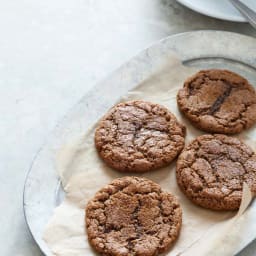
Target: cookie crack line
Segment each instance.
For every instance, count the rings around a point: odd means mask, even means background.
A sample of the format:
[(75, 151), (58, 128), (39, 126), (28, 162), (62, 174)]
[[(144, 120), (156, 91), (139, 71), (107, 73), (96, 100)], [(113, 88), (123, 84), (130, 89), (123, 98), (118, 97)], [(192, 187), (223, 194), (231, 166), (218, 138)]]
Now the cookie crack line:
[(131, 215), (131, 220), (133, 221), (134, 229), (135, 227), (136, 236), (134, 237), (130, 237), (126, 240), (128, 244), (127, 245), (128, 249), (132, 251), (134, 254), (134, 241), (140, 238), (142, 232), (141, 228), (142, 230), (141, 224), (139, 220), (138, 216), (141, 206), (141, 202), (139, 198), (138, 199), (138, 203)]
[(223, 104), (226, 99), (231, 93), (232, 89), (232, 85), (226, 81), (222, 80), (221, 81), (228, 86), (227, 87), (227, 88), (224, 93), (217, 98), (213, 104), (210, 109), (209, 114), (212, 115), (220, 109), (222, 104)]
[[(163, 216), (164, 216), (164, 212), (163, 210), (162, 203), (163, 201), (161, 196), (159, 194), (159, 198), (160, 198), (158, 206), (160, 211), (160, 215)], [(164, 238), (161, 238), (160, 240), (159, 236), (159, 232), (161, 232), (161, 230), (159, 230), (157, 234), (158, 240), (159, 238), (158, 247), (158, 251), (159, 249), (162, 245), (164, 240)], [(171, 224), (168, 231), (168, 235), (171, 229)], [(163, 223), (163, 220), (162, 221)]]

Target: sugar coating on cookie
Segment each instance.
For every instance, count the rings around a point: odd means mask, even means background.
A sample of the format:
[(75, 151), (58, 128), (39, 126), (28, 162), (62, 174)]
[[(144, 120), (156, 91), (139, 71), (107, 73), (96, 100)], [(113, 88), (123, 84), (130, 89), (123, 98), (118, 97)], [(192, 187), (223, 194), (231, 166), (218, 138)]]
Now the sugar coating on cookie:
[(186, 80), (182, 89), (178, 91), (177, 100), (179, 108), (188, 119), (198, 128), (208, 132), (231, 134), (238, 133), (252, 126), (256, 121), (256, 93), (254, 88), (246, 79), (235, 73), (227, 70), (209, 69), (211, 70), (202, 70)]
[(131, 101), (118, 104), (111, 109), (101, 120), (95, 132), (95, 144), (101, 158), (111, 167), (120, 171), (126, 171), (143, 172), (162, 167), (170, 163), (180, 152), (184, 148), (185, 127), (177, 121), (176, 117), (165, 107), (154, 103), (142, 101)]
[(196, 204), (206, 208), (217, 210), (234, 210), (239, 208), (242, 197), (242, 190), (243, 182), (246, 182), (254, 194), (256, 191), (256, 156), (251, 148), (238, 139), (224, 135), (214, 134), (216, 135), (202, 135), (193, 140), (183, 151), (180, 155), (177, 161), (176, 172), (177, 181), (184, 194)]
[(155, 256), (162, 252), (166, 251), (178, 236), (181, 227), (182, 219), (182, 212), (177, 198), (170, 193), (162, 191), (160, 186), (148, 179), (136, 177), (123, 177), (112, 181), (109, 185), (101, 189), (87, 205), (86, 212), (86, 225), (89, 242), (94, 248), (98, 252), (102, 255), (115, 256), (131, 256), (136, 255)]

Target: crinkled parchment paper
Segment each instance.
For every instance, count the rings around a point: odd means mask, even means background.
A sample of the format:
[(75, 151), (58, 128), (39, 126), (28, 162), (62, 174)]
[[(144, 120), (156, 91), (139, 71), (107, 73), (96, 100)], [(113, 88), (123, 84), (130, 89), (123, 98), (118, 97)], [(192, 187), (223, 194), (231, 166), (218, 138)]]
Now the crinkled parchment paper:
[[(45, 230), (43, 237), (54, 255), (68, 256), (79, 255), (97, 255), (92, 249), (88, 243), (85, 227), (85, 208), (87, 203), (99, 189), (118, 177), (127, 175), (108, 168), (99, 158), (94, 146), (94, 127), (83, 135), (78, 134), (77, 139), (69, 142), (59, 150), (57, 156), (56, 167), (67, 196), (60, 206), (56, 208)], [(180, 235), (176, 243), (166, 255), (217, 255), (233, 255), (254, 238), (256, 227), (256, 204), (252, 205), (245, 211), (250, 202), (252, 197), (246, 184), (244, 185), (243, 202), (239, 212), (218, 212), (205, 209), (196, 206), (187, 199), (181, 192), (176, 183), (174, 162), (170, 166), (143, 174), (136, 175), (146, 177), (160, 184), (163, 189), (171, 192), (179, 198), (183, 212), (183, 223)], [(177, 108), (176, 101), (177, 90), (182, 87), (184, 80), (198, 70), (192, 68), (184, 67), (176, 57), (170, 57), (167, 63), (163, 63), (162, 67), (122, 98), (121, 101), (136, 99), (141, 99), (159, 103), (170, 109), (187, 128), (186, 142), (203, 133), (193, 127), (182, 117)], [(248, 143), (256, 136), (256, 132), (252, 129), (240, 136)]]

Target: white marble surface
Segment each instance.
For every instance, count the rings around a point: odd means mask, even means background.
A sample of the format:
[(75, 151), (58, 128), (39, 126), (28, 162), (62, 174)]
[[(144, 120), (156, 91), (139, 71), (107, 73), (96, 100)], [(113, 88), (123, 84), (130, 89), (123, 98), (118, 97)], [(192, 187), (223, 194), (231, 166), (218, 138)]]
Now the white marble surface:
[[(22, 208), (22, 197), (23, 185), (27, 171), (35, 154), (57, 122), (78, 100), (86, 91), (117, 67), (142, 49), (159, 39), (172, 34), (185, 31), (200, 29), (214, 29), (234, 31), (249, 35), (256, 36), (256, 32), (248, 25), (220, 21), (202, 16), (187, 9), (178, 4), (173, 0), (131, 0), (127, 1), (119, 0), (20, 0), (1, 0), (0, 5), (0, 136), (1, 141), (0, 154), (1, 196), (0, 207), (2, 213), (0, 217), (0, 255), (7, 256), (36, 256), (41, 254), (31, 237), (25, 223)], [(255, 255), (256, 243), (243, 252), (243, 256)]]

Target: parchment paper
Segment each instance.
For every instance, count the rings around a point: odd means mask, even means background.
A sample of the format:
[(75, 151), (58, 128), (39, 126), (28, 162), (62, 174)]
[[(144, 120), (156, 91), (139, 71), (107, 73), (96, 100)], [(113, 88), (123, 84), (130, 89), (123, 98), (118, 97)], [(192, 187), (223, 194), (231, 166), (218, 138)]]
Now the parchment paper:
[[(77, 140), (70, 141), (57, 152), (56, 168), (61, 179), (66, 195), (64, 202), (56, 208), (45, 230), (43, 238), (51, 249), (54, 255), (68, 256), (79, 255), (97, 255), (88, 244), (84, 218), (86, 204), (99, 189), (118, 177), (129, 175), (120, 173), (107, 167), (98, 156), (94, 146), (94, 126), (91, 130), (84, 134), (77, 136)], [(175, 162), (171, 166), (143, 174), (135, 175), (146, 177), (160, 184), (163, 189), (171, 192), (179, 198), (183, 212), (183, 223), (180, 235), (176, 243), (166, 255), (217, 255), (227, 256), (233, 255), (255, 237), (256, 225), (254, 218), (256, 211), (256, 206), (252, 206), (244, 213), (252, 198), (248, 187), (244, 184), (243, 202), (239, 213), (233, 212), (218, 212), (204, 209), (196, 206), (185, 197), (177, 186), (175, 176)], [(163, 63), (162, 67), (122, 98), (120, 102), (135, 99), (141, 99), (159, 103), (170, 109), (187, 128), (186, 144), (195, 137), (203, 133), (191, 126), (189, 122), (182, 117), (177, 108), (176, 101), (177, 90), (182, 87), (185, 79), (197, 71), (193, 68), (184, 67), (176, 57), (172, 56), (167, 63)], [(239, 136), (253, 147), (252, 142), (256, 135), (255, 128)]]

